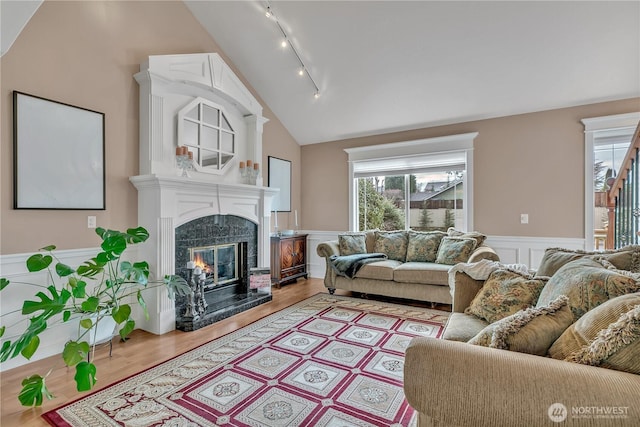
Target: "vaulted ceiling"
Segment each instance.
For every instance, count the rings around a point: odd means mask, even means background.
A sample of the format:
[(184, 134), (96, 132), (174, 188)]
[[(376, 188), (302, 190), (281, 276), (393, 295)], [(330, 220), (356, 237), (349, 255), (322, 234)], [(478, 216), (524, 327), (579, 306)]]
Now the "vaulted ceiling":
[[(396, 131), (640, 96), (640, 1), (510, 1), (255, 1), (186, 1), (185, 4), (298, 142), (308, 144)], [(6, 51), (40, 2), (17, 2), (2, 0), (2, 53)], [(287, 35), (313, 80), (297, 74), (300, 64), (290, 46), (281, 47), (282, 35), (278, 22)], [(269, 5), (273, 13), (270, 19), (264, 15)], [(319, 89), (320, 95), (316, 100), (314, 83)]]

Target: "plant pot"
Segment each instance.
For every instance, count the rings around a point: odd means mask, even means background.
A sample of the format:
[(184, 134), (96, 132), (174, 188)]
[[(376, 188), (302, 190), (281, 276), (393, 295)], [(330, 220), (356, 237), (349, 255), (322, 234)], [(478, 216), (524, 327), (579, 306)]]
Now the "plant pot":
[(91, 345), (100, 344), (109, 341), (114, 336), (117, 325), (111, 316), (104, 316), (100, 318), (99, 322), (95, 323), (97, 318), (105, 313), (94, 313), (87, 315), (83, 315), (78, 318), (75, 330), (75, 334), (72, 339), (77, 340), (85, 331), (79, 324), (82, 319), (88, 318), (92, 320), (93, 326), (82, 336), (82, 340), (86, 341)]

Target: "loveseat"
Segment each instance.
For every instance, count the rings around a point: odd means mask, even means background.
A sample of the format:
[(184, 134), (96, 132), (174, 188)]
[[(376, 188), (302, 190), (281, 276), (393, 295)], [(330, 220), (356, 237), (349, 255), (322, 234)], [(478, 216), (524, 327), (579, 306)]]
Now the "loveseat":
[[(484, 280), (475, 280), (462, 270), (452, 274), (453, 312), (446, 326), (442, 339), (414, 338), (407, 349), (404, 370), (404, 391), (409, 404), (417, 411), (419, 426), (635, 426), (640, 425), (640, 272), (640, 246), (630, 246), (619, 250), (602, 253), (591, 253), (553, 248), (546, 250), (538, 271), (526, 273), (497, 268)], [(505, 283), (507, 276), (526, 285), (510, 296), (528, 294), (534, 305), (492, 322), (478, 316), (478, 302), (499, 301), (497, 309), (490, 309), (485, 313), (491, 320), (507, 307), (516, 310), (513, 301), (499, 297), (495, 291), (496, 277)]]
[[(317, 254), (326, 259), (326, 269), (324, 283), (331, 293), (338, 289), (361, 293), (437, 303), (450, 304), (452, 300), (448, 284), (448, 270), (457, 262), (474, 262), (485, 259), (498, 261), (499, 257), (494, 250), (484, 244), (485, 236), (477, 232), (464, 232), (450, 228), (447, 232), (437, 231), (430, 232), (406, 231), (370, 231), (359, 233), (344, 233), (339, 235), (337, 240), (320, 243), (317, 247)], [(362, 254), (378, 254), (384, 258), (365, 259), (359, 269), (352, 274), (344, 274), (336, 269), (336, 263), (340, 257), (359, 257)]]

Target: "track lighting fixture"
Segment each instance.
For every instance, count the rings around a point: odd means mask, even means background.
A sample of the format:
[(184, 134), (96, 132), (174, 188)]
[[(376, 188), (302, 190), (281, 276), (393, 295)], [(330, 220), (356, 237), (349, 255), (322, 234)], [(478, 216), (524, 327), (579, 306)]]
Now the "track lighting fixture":
[(277, 16), (271, 7), (268, 0), (266, 2), (266, 7), (265, 16), (275, 22), (283, 37), (283, 39), (281, 42), (281, 47), (285, 48), (285, 47), (289, 46), (296, 57), (300, 65), (298, 72), (298, 76), (303, 76), (306, 74), (309, 79), (314, 87), (315, 88), (314, 97), (316, 100), (320, 95), (319, 88), (309, 72), (298, 52), (288, 35), (280, 23)]

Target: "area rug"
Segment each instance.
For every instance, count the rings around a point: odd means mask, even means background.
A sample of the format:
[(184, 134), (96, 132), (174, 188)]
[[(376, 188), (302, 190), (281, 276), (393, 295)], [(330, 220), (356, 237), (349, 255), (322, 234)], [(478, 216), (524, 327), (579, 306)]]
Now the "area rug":
[(43, 415), (51, 425), (80, 427), (115, 426), (139, 427), (158, 426), (188, 427), (203, 426), (271, 426), (284, 427), (307, 426), (335, 427), (340, 426), (411, 426), (415, 411), (406, 402), (402, 388), (404, 351), (413, 336), (439, 337), (449, 314), (435, 310), (347, 297), (319, 294), (255, 322), (245, 327), (106, 388)]

